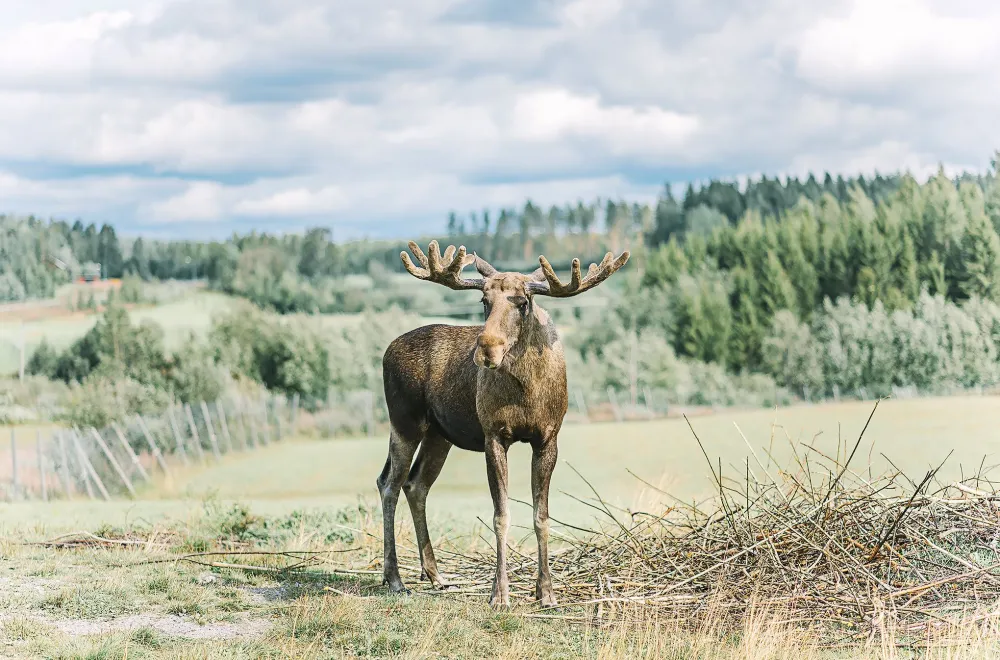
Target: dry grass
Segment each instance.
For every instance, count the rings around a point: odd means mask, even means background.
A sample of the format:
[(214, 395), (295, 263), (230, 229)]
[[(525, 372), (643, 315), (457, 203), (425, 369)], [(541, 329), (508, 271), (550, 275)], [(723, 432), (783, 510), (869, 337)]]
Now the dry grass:
[(983, 473), (939, 486), (922, 474), (912, 482), (900, 473), (869, 474), (867, 437), (862, 432), (825, 455), (814, 444), (792, 444), (784, 471), (770, 459), (777, 451), (754, 450), (740, 475), (709, 460), (716, 495), (707, 501), (659, 506), (666, 496), (653, 487), (627, 511), (615, 508), (595, 492), (579, 495), (579, 506), (599, 511), (608, 523), (588, 532), (557, 525), (554, 564), (559, 609), (542, 611), (533, 603), (534, 543), (530, 528), (511, 536), (513, 610), (493, 611), (486, 604), (494, 558), (490, 530), (435, 524), (439, 563), (456, 588), (439, 592), (420, 582), (411, 524), (404, 514), (398, 522), (401, 571), (412, 595), (391, 597), (381, 585), (381, 511), (367, 498), (333, 513), (329, 506), (263, 516), (256, 510), (208, 499), (198, 512), (166, 520), (130, 515), (128, 524), (61, 536), (38, 527), (0, 541), (5, 573), (0, 579), (0, 656), (72, 658), (338, 658), (342, 657), (457, 658), (797, 658), (971, 658), (1000, 656), (1000, 580), (990, 548), (1000, 526), (999, 500)]
[[(746, 630), (757, 606), (779, 612), (796, 628), (812, 631), (826, 643), (871, 642), (890, 634), (895, 643), (910, 643), (937, 630), (974, 621), (990, 627), (1000, 615), (1000, 494), (982, 471), (951, 484), (937, 484), (935, 468), (914, 481), (895, 470), (879, 476), (854, 468), (864, 433), (833, 456), (804, 447), (789, 471), (765, 465), (765, 460), (748, 461), (741, 479), (726, 479), (720, 465), (712, 468), (718, 496), (697, 506), (678, 501), (663, 511), (634, 511), (623, 521), (594, 490), (588, 504), (606, 515), (609, 527), (561, 538), (566, 547), (553, 557), (553, 579), (564, 606), (587, 611), (579, 618), (615, 618), (621, 609), (641, 607), (646, 616), (664, 620), (682, 620), (697, 627), (709, 621), (723, 633)], [(494, 554), (488, 549), (479, 553), (453, 553), (469, 583), (460, 592), (482, 598), (488, 593), (494, 562)], [(534, 556), (515, 551), (512, 562), (512, 595), (528, 599), (533, 589)]]

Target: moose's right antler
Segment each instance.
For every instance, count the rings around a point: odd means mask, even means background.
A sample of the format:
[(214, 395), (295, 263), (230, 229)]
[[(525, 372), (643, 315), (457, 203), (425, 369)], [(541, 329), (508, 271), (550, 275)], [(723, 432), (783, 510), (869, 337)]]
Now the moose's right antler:
[[(461, 277), (461, 271), (465, 266), (481, 262), (476, 255), (467, 255), (465, 246), (460, 246), (457, 250), (453, 244), (449, 246), (442, 257), (437, 240), (432, 240), (429, 245), (429, 256), (424, 254), (415, 242), (409, 240), (408, 245), (422, 267), (415, 266), (406, 252), (402, 251), (400, 255), (404, 266), (409, 273), (419, 279), (441, 284), (455, 290), (474, 289), (483, 289), (485, 280), (470, 280)], [(493, 268), (482, 262), (491, 270)]]
[(598, 285), (609, 277), (626, 263), (630, 256), (629, 251), (625, 251), (615, 260), (611, 251), (606, 254), (600, 265), (591, 264), (585, 277), (581, 277), (580, 262), (578, 258), (573, 259), (571, 269), (571, 280), (567, 285), (560, 281), (547, 259), (543, 256), (539, 257), (540, 266), (533, 275), (534, 281), (528, 283), (528, 288), (531, 293), (553, 297), (571, 297), (584, 292)]

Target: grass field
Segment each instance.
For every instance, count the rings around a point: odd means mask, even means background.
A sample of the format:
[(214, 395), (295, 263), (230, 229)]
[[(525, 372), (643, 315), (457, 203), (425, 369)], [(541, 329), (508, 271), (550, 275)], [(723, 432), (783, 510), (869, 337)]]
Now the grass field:
[[(143, 305), (131, 306), (130, 315), (135, 324), (147, 320), (154, 321), (163, 328), (168, 349), (178, 347), (191, 333), (202, 336), (210, 327), (212, 315), (230, 308), (234, 303), (234, 299), (223, 294), (200, 290), (193, 290), (179, 299), (159, 305)], [(96, 322), (98, 315), (91, 312), (79, 311), (55, 314), (47, 318), (23, 322), (26, 352), (29, 357), (43, 338), (56, 349), (63, 349), (87, 332)], [(18, 370), (18, 348), (20, 344), (21, 322), (12, 318), (0, 323), (0, 373), (12, 373)]]
[[(385, 458), (385, 438), (322, 441), (294, 439), (249, 454), (228, 456), (221, 465), (175, 471), (173, 481), (159, 481), (134, 501), (0, 504), (0, 552), (5, 569), (0, 577), (0, 657), (168, 657), (231, 658), (270, 657), (789, 657), (907, 657), (877, 638), (846, 653), (822, 650), (808, 634), (763, 615), (735, 639), (703, 622), (695, 633), (682, 622), (644, 623), (621, 612), (610, 627), (535, 616), (530, 599), (518, 597), (513, 613), (492, 612), (481, 598), (439, 595), (416, 581), (408, 510), (401, 505), (399, 517), (405, 580), (416, 590), (411, 597), (386, 597), (379, 585), (381, 534), (374, 480)], [(588, 487), (570, 467), (578, 469), (613, 506), (660, 510), (667, 497), (643, 485), (636, 476), (682, 498), (700, 498), (714, 491), (705, 458), (683, 418), (647, 422), (566, 426), (561, 437), (560, 463), (553, 478), (552, 516), (563, 523), (594, 525), (594, 511), (575, 498), (593, 501)], [(953, 398), (882, 402), (858, 451), (858, 465), (884, 466), (883, 452), (898, 466), (918, 477), (953, 451), (941, 479), (996, 461), (1000, 440), (1000, 397)], [(777, 465), (788, 467), (793, 453), (837, 452), (838, 425), (844, 446), (853, 446), (872, 409), (872, 404), (855, 402), (767, 411), (727, 411), (690, 419), (711, 460), (736, 478), (750, 453), (739, 429), (765, 464), (769, 447)], [(448, 548), (487, 550), (491, 512), (482, 455), (454, 450), (427, 504), (443, 570), (449, 572)], [(274, 574), (280, 559), (272, 556), (226, 559), (260, 567), (248, 570), (181, 563), (143, 563), (187, 552), (238, 548), (258, 550), (308, 549), (330, 551), (362, 572), (345, 575), (320, 567), (304, 574)], [(511, 539), (526, 559), (516, 563), (517, 580), (530, 580), (534, 546), (529, 507), (513, 503)], [(511, 450), (511, 497), (528, 500), (529, 451), (519, 446)], [(123, 540), (55, 548), (23, 544), (77, 531)], [(982, 657), (996, 650), (997, 635), (965, 630), (978, 641), (967, 656), (950, 647), (941, 657)], [(560, 611), (552, 616), (579, 616), (580, 612)], [(556, 535), (568, 529), (554, 523)]]
[[(27, 358), (31, 355), (43, 339), (59, 350), (65, 348), (92, 328), (99, 315), (88, 311), (70, 311), (64, 307), (53, 307), (34, 314), (27, 320), (22, 321), (17, 313), (0, 311), (0, 374), (17, 373), (20, 341), (23, 323)], [(237, 299), (222, 293), (187, 287), (176, 299), (160, 304), (129, 305), (132, 322), (137, 324), (145, 320), (156, 322), (164, 331), (167, 350), (178, 348), (191, 333), (202, 338), (210, 328), (213, 315), (226, 311), (238, 303)], [(319, 316), (320, 328), (333, 329), (361, 322), (364, 316), (357, 314), (331, 314)], [(431, 323), (445, 320), (431, 317), (420, 318), (418, 323)], [(462, 321), (447, 319), (448, 323), (460, 325)]]

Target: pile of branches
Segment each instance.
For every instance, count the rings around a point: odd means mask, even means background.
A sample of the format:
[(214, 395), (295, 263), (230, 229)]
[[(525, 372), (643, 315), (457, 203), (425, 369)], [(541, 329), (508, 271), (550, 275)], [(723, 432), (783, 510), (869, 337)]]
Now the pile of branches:
[[(552, 558), (553, 581), (561, 605), (588, 605), (600, 610), (641, 606), (683, 619), (707, 613), (736, 625), (754, 609), (773, 608), (795, 621), (837, 623), (859, 633), (891, 624), (896, 632), (918, 632), (974, 611), (981, 618), (986, 607), (1000, 603), (1000, 495), (982, 471), (957, 483), (941, 484), (935, 479), (940, 465), (915, 482), (896, 469), (877, 477), (851, 468), (865, 432), (852, 447), (844, 444), (841, 456), (825, 456), (811, 446), (795, 452), (795, 471), (778, 471), (753, 451), (739, 480), (724, 479), (720, 467), (712, 470), (718, 494), (708, 505), (675, 505), (661, 515), (634, 513), (623, 523), (594, 491), (594, 503), (615, 521), (611, 530), (569, 538), (567, 547)], [(532, 595), (535, 558), (526, 552), (511, 561), (512, 585), (517, 595)], [(468, 560), (463, 570), (474, 570), (480, 584), (490, 584), (494, 558), (487, 553)]]

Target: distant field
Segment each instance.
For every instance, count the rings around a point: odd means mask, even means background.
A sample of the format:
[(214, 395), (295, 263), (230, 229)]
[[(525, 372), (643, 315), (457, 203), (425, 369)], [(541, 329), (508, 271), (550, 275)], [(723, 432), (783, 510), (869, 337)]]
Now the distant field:
[[(224, 500), (244, 500), (260, 513), (279, 513), (298, 508), (337, 507), (355, 502), (359, 496), (375, 501), (374, 481), (386, 458), (385, 438), (324, 441), (290, 441), (249, 454), (229, 456), (220, 467), (190, 468), (143, 496), (144, 501), (106, 505), (82, 501), (46, 507), (45, 524), (57, 528), (123, 521), (125, 516), (182, 516), (208, 494)], [(705, 460), (685, 420), (675, 418), (647, 422), (580, 424), (565, 427), (560, 439), (560, 461), (552, 481), (552, 515), (563, 521), (592, 521), (593, 511), (572, 498), (591, 498), (593, 494), (572, 468), (576, 468), (613, 506), (637, 508), (669, 500), (643, 485), (636, 477), (686, 500), (710, 495), (713, 487)], [(978, 467), (985, 457), (986, 465), (1000, 463), (1000, 396), (884, 401), (878, 408), (855, 459), (858, 468), (872, 462), (877, 471), (887, 466), (881, 452), (912, 476), (920, 476), (955, 450), (941, 474), (946, 479)], [(690, 419), (714, 465), (721, 459), (724, 474), (734, 478), (744, 473), (748, 456), (754, 470), (760, 472), (733, 423), (737, 423), (765, 465), (769, 446), (779, 467), (793, 470), (790, 436), (799, 455), (809, 454), (806, 444), (828, 453), (836, 452), (839, 424), (844, 446), (853, 446), (871, 411), (873, 402), (850, 402), (770, 410), (726, 411)], [(482, 455), (455, 449), (428, 501), (432, 517), (452, 519), (463, 527), (476, 525), (476, 515), (488, 521), (492, 514)], [(530, 449), (516, 445), (510, 452), (511, 497), (530, 501)], [(39, 505), (1, 505), (0, 526), (33, 524)], [(530, 526), (528, 507), (513, 503), (514, 524)]]
[[(221, 293), (191, 288), (181, 299), (157, 305), (138, 305), (129, 310), (134, 324), (149, 319), (164, 328), (167, 350), (178, 347), (189, 335), (204, 336), (210, 328), (212, 315), (227, 310), (237, 303), (238, 299)], [(98, 316), (90, 312), (71, 312), (64, 308), (52, 308), (51, 313), (42, 318), (24, 322), (24, 327), (27, 358), (45, 338), (52, 346), (61, 349), (67, 347), (94, 326)], [(18, 351), (22, 323), (14, 313), (0, 311), (0, 374), (15, 373), (18, 368)], [(330, 314), (320, 316), (321, 328), (334, 329), (361, 322), (363, 318), (360, 314)], [(462, 320), (427, 318), (420, 319), (420, 323), (444, 322), (460, 325)]]
[[(168, 348), (177, 347), (191, 332), (201, 336), (209, 329), (212, 313), (223, 311), (235, 303), (233, 298), (216, 292), (192, 290), (189, 294), (178, 300), (155, 306), (140, 305), (130, 310), (131, 319), (137, 323), (146, 319), (154, 321), (163, 327)], [(96, 323), (98, 316), (92, 313), (82, 311), (55, 315), (51, 318), (24, 322), (26, 348), (28, 357), (44, 338), (55, 347), (63, 349), (84, 334)], [(0, 325), (0, 373), (14, 373), (18, 367), (18, 348), (20, 340), (21, 322), (5, 318)]]

